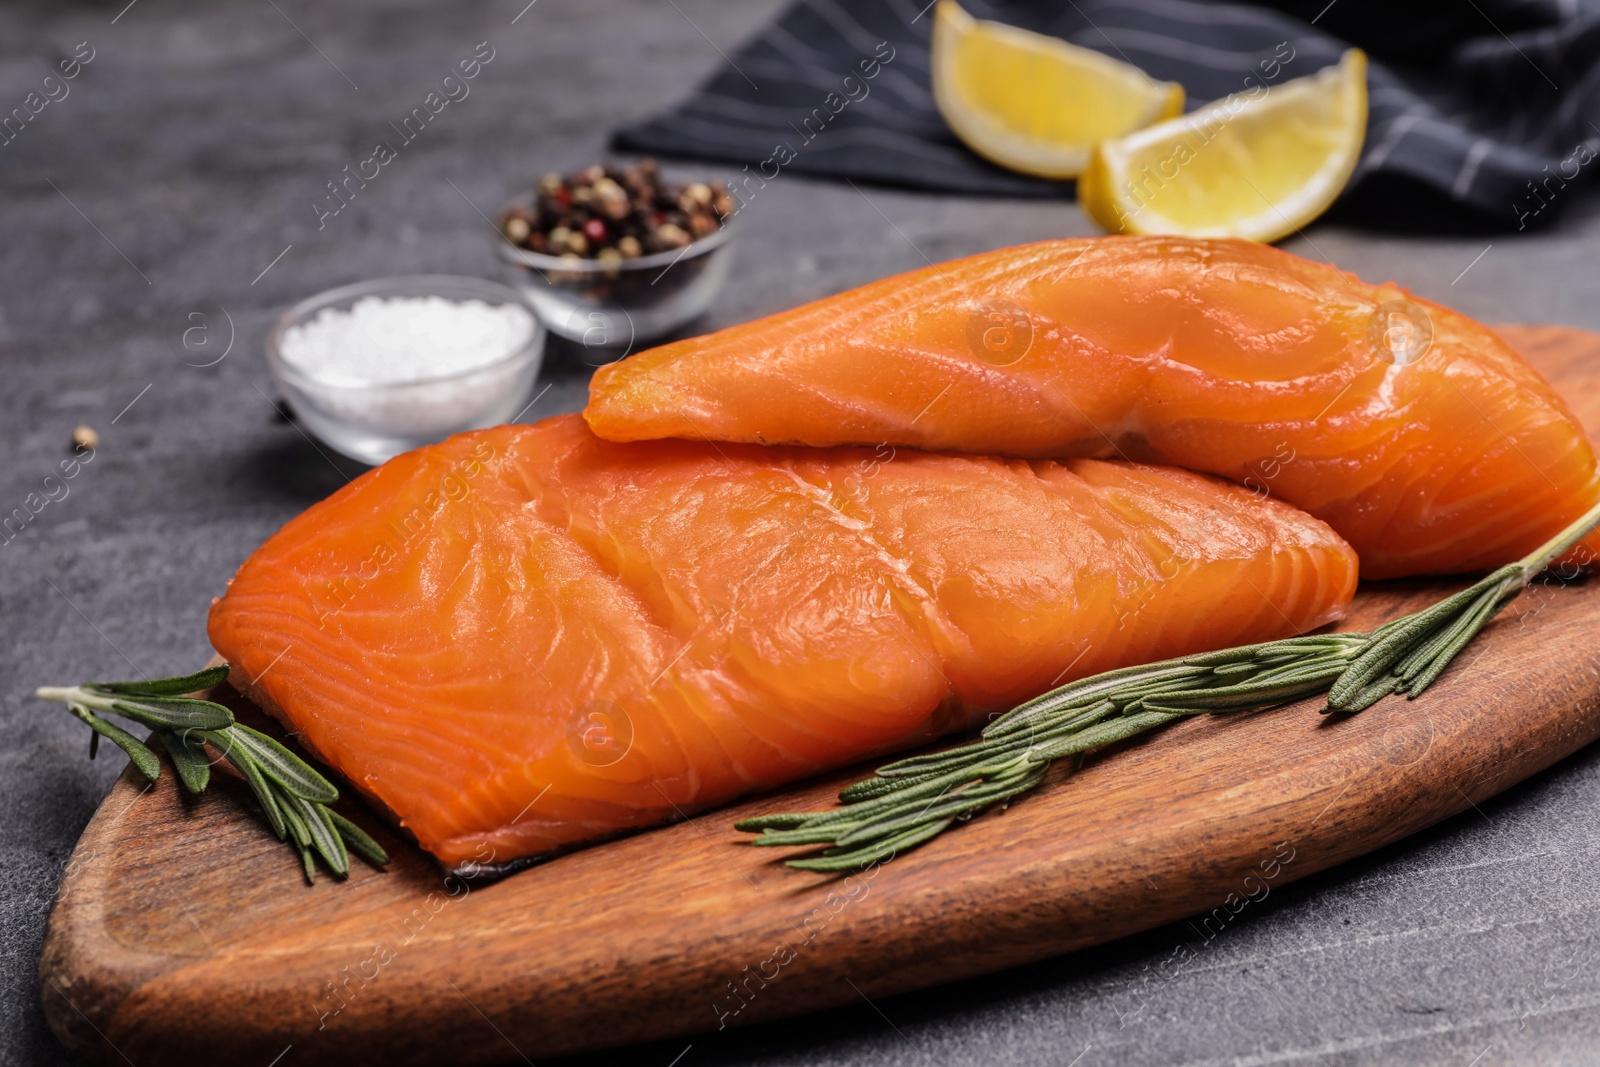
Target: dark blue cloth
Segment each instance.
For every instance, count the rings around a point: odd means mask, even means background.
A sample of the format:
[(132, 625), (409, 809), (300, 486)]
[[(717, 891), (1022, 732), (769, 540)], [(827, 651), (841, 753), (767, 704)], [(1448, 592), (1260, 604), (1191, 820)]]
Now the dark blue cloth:
[[(1295, 57), (1276, 71), (1276, 81), (1313, 74), (1355, 44), (1369, 53), (1370, 118), (1363, 158), (1344, 200), (1360, 215), (1405, 217), (1420, 209), (1463, 224), (1517, 229), (1549, 221), (1576, 188), (1592, 182), (1600, 140), (1600, 0), (1462, 0), (1437, 4), (1340, 0), (1265, 6), (1177, 0), (969, 0), (970, 13), (1055, 36), (1138, 65), (1155, 78), (1184, 84), (1190, 108), (1252, 86), (1287, 45)], [(622, 150), (733, 161), (767, 173), (790, 171), (959, 193), (1026, 196), (1071, 196), (1072, 185), (1028, 178), (992, 165), (966, 150), (943, 123), (934, 105), (929, 80), (929, 39), (933, 14), (923, 0), (798, 0), (774, 22), (730, 54), (687, 99), (650, 119), (617, 130), (613, 144)]]

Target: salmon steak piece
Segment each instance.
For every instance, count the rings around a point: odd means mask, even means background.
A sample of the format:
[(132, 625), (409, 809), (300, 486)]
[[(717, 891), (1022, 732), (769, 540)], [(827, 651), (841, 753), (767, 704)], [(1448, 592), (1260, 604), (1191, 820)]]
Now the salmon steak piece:
[[(596, 434), (615, 442), (665, 438), (821, 446), (880, 444), (1027, 458), (1116, 457), (1213, 473), (1289, 502), (1324, 520), (1356, 548), (1366, 578), (1478, 571), (1503, 565), (1535, 549), (1600, 499), (1595, 452), (1581, 425), (1543, 378), (1485, 326), (1438, 304), (1254, 242), (1146, 236), (1038, 242), (935, 265), (705, 336), (677, 341), (602, 368), (593, 377), (585, 417)], [(1600, 551), (1600, 535), (1591, 535), (1583, 558)]]
[(671, 441), (624, 445), (601, 440), (575, 415), (469, 433), (391, 459), (294, 519), (247, 559), (209, 614), (209, 636), (242, 688), (452, 869), (488, 869), (671, 820), (731, 799), (967, 727), (1064, 681), (1125, 665), (1297, 634), (1341, 617), (1356, 587), (1356, 554), (1324, 523), (1296, 509), (1206, 475), (1124, 462), (1010, 460), (901, 450), (778, 448)]

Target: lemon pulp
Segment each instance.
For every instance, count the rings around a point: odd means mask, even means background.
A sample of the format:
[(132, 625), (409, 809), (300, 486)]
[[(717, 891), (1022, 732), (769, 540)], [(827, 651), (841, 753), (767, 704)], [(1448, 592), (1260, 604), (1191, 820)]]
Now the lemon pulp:
[(974, 152), (1010, 169), (1049, 178), (1074, 177), (1084, 169), (1096, 142), (1121, 136), (1182, 112), (1184, 92), (1177, 83), (1157, 82), (1136, 67), (1061, 40), (994, 22), (974, 19), (953, 0), (940, 0), (935, 14), (931, 64), (935, 100), (948, 125)]
[(1236, 94), (1187, 114), (1097, 145), (1079, 183), (1079, 201), (1085, 212), (1109, 231), (1213, 237), (1230, 236), (1271, 242), (1296, 231), (1322, 213), (1346, 186), (1354, 170), (1364, 141), (1367, 115), (1366, 62), (1363, 52), (1351, 48), (1334, 67), (1257, 92)]

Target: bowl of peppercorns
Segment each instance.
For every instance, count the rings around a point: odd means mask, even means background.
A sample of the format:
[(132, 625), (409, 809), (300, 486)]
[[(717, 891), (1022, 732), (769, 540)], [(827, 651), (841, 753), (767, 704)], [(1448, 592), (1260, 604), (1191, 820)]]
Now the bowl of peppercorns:
[(595, 165), (569, 175), (546, 173), (531, 192), (514, 199), (500, 215), (498, 250), (512, 282), (552, 332), (580, 343), (602, 360), (619, 358), (637, 343), (664, 337), (704, 312), (727, 278), (731, 266), (730, 221), (738, 205), (721, 182), (674, 182), (664, 179), (655, 160), (643, 159), (628, 165)]

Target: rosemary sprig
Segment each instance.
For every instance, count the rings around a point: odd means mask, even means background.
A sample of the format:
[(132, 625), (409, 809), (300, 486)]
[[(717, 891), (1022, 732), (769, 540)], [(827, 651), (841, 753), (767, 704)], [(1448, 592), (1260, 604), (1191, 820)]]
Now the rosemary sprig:
[(826, 811), (776, 814), (741, 820), (736, 829), (759, 834), (751, 843), (763, 847), (830, 845), (818, 854), (787, 861), (792, 868), (829, 872), (854, 869), (920, 845), (955, 824), (1038, 786), (1055, 760), (1073, 757), (1075, 769), (1090, 750), (1133, 737), (1187, 716), (1278, 706), (1326, 692), (1325, 713), (1358, 713), (1390, 694), (1421, 695), (1474, 637), (1542, 570), (1600, 524), (1599, 504), (1538, 550), (1430, 607), (1389, 622), (1369, 632), (1308, 635), (1110, 671), (1063, 686), (1016, 707), (984, 729), (978, 741), (893, 762), (838, 794), (843, 806)]
[(184, 787), (192, 794), (203, 793), (210, 781), (212, 750), (235, 767), (252, 789), (278, 839), (290, 842), (301, 856), (308, 883), (314, 882), (317, 858), (340, 879), (348, 876), (350, 850), (378, 866), (388, 863), (387, 854), (369, 835), (328, 807), (339, 798), (337, 789), (316, 769), (269, 736), (235, 720), (230, 710), (219, 703), (184, 696), (222, 683), (230, 669), (223, 665), (192, 674), (149, 681), (91, 683), (70, 687), (40, 687), (35, 694), (42, 699), (65, 703), (69, 710), (91, 728), (90, 757), (95, 758), (101, 736), (123, 749), (140, 772), (152, 783), (159, 779), (161, 764), (149, 746), (102, 716), (111, 714), (149, 727), (167, 751)]

